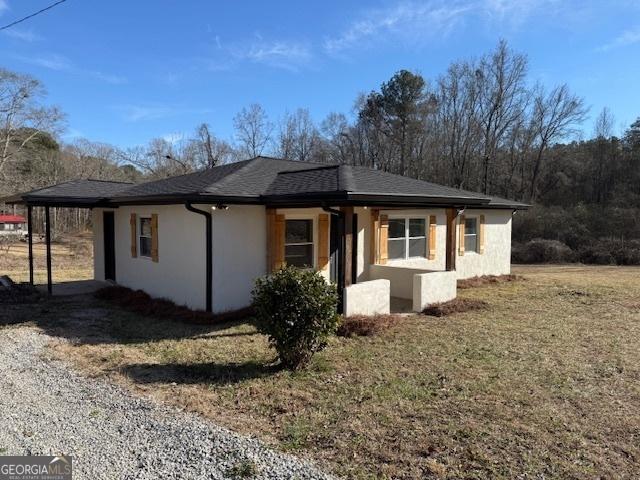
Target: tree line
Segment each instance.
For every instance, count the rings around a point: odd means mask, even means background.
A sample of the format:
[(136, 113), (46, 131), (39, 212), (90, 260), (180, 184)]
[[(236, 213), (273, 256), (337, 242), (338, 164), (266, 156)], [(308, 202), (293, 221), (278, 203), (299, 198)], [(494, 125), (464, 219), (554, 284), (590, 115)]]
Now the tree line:
[[(536, 205), (530, 212), (516, 217), (514, 239), (521, 242), (537, 236), (559, 241), (577, 249), (580, 243), (603, 237), (640, 238), (637, 213), (640, 206), (640, 118), (618, 136), (613, 115), (607, 108), (597, 116), (593, 133), (585, 138), (582, 128), (589, 112), (584, 99), (574, 94), (566, 83), (549, 87), (531, 81), (527, 56), (511, 49), (503, 40), (491, 51), (478, 58), (455, 61), (438, 78), (428, 79), (416, 72), (400, 70), (376, 90), (356, 97), (352, 113), (333, 113), (316, 123), (307, 109), (300, 108), (274, 121), (260, 104), (252, 104), (233, 117), (234, 136), (228, 140), (217, 137), (207, 122), (198, 126), (192, 134), (180, 139), (155, 138), (146, 144), (124, 149), (84, 139), (65, 144), (59, 140), (65, 117), (58, 108), (46, 106), (42, 84), (29, 76), (0, 69), (0, 195), (34, 188), (74, 178), (91, 178), (139, 181), (186, 173), (260, 155), (268, 155), (305, 162), (360, 165), (478, 192), (523, 201)], [(70, 212), (60, 227), (73, 229), (88, 220)], [(556, 226), (551, 219), (558, 217), (568, 220)]]

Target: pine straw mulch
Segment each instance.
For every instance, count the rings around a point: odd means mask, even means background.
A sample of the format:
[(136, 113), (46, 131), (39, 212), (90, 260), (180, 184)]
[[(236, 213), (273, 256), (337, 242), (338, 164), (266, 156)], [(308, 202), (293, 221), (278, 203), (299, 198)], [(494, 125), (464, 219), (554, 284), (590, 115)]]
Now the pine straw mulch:
[(433, 304), (425, 308), (422, 313), (426, 315), (438, 317), (448, 316), (453, 314), (486, 309), (489, 307), (489, 303), (483, 300), (470, 299), (466, 298), (457, 298), (450, 301)]
[(488, 285), (505, 283), (510, 282), (522, 281), (526, 279), (519, 275), (511, 274), (506, 275), (490, 275), (478, 276), (466, 279), (457, 280), (457, 289), (466, 289), (484, 286)]

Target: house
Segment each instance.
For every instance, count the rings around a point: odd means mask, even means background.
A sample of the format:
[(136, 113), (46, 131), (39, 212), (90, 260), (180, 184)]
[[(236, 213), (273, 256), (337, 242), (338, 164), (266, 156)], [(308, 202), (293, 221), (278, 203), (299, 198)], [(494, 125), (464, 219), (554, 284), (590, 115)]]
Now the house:
[(0, 214), (0, 235), (17, 235), (22, 236), (26, 235), (27, 230), (26, 223), (27, 221), (24, 217), (17, 215)]
[(371, 314), (389, 311), (390, 296), (410, 300), (414, 310), (421, 310), (428, 304), (455, 298), (457, 279), (485, 275), (509, 274), (512, 215), (516, 210), (528, 208), (525, 204), (465, 191), (358, 166), (317, 164), (261, 157), (138, 185), (90, 180), (73, 181), (7, 198), (6, 203), (34, 206), (91, 208), (93, 213), (95, 279), (108, 280), (192, 307), (214, 312), (234, 311), (249, 306), (255, 279), (286, 264), (315, 269), (339, 286), (345, 313)]

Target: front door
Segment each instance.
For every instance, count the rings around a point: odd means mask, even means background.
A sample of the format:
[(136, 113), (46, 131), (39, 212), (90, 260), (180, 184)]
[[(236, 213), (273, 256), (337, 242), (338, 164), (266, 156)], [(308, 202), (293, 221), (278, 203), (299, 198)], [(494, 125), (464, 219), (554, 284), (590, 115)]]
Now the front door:
[(116, 281), (115, 249), (115, 239), (114, 216), (114, 212), (103, 212), (103, 224), (104, 246), (104, 262), (105, 280), (109, 280)]

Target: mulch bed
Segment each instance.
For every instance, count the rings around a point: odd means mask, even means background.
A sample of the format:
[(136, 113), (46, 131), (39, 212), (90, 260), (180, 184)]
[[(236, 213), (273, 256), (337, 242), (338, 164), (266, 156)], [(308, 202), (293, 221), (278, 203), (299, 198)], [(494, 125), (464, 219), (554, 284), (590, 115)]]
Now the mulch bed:
[(524, 277), (513, 274), (507, 275), (491, 275), (479, 276), (466, 279), (458, 280), (457, 285), (458, 289), (468, 289), (487, 285), (504, 283), (524, 280)]
[(373, 316), (355, 315), (343, 319), (337, 330), (336, 334), (343, 337), (366, 336), (370, 336), (377, 335), (386, 330), (398, 324), (403, 318), (398, 315), (377, 315)]
[(482, 300), (478, 300), (457, 298), (447, 302), (433, 304), (424, 309), (423, 313), (430, 316), (441, 317), (451, 315), (456, 313), (460, 313), (477, 310), (480, 310), (488, 308), (489, 304)]

